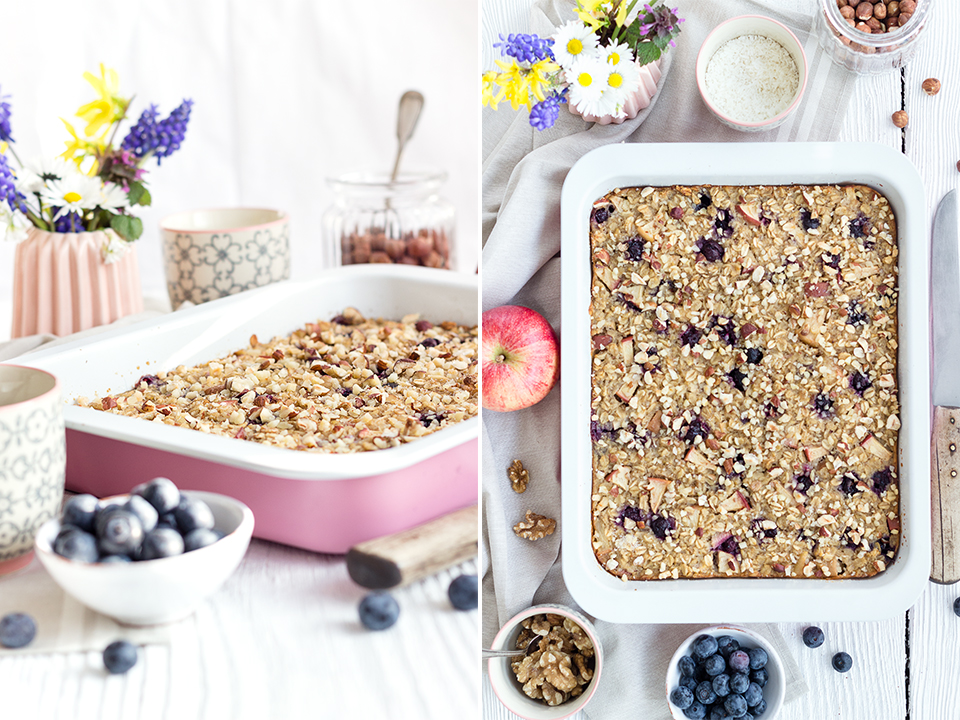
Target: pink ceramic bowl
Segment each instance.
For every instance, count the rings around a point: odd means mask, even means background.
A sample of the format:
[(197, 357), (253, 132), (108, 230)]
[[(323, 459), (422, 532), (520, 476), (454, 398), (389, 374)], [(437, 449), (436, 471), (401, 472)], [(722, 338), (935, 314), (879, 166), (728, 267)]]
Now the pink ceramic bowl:
[[(733, 18), (720, 24), (705, 39), (699, 51), (696, 67), (696, 77), (699, 91), (706, 106), (722, 123), (734, 129), (745, 132), (756, 132), (770, 130), (783, 124), (797, 109), (803, 96), (807, 82), (808, 64), (803, 48), (796, 36), (784, 25), (765, 16), (746, 15)], [(796, 91), (785, 109), (775, 115), (760, 121), (752, 121), (726, 114), (719, 109), (707, 86), (705, 79), (708, 65), (719, 48), (727, 42), (745, 35), (760, 35), (776, 41), (788, 52), (795, 62), (799, 75)]]

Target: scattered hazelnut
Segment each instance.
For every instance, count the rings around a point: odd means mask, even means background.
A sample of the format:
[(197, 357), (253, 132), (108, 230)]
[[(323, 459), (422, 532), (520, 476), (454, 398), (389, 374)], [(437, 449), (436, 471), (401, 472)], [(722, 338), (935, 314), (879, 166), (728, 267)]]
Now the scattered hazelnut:
[(893, 0), (887, 4), (886, 12), (887, 16), (896, 16), (899, 12), (899, 4), (898, 0)]
[(911, 13), (906, 13), (902, 11), (898, 17), (898, 22), (900, 27), (904, 26), (910, 19), (912, 15)]
[(878, 2), (874, 4), (873, 12), (873, 16), (879, 20), (885, 19), (887, 15), (887, 5), (883, 2)]
[(845, 19), (852, 19), (855, 14), (855, 9), (849, 6), (845, 6), (841, 7), (840, 10), (841, 16)]
[(928, 78), (922, 82), (922, 88), (925, 93), (932, 96), (937, 94), (940, 91), (941, 85), (940, 81), (935, 78)]
[(870, 27), (864, 22), (859, 22), (855, 24), (855, 29), (868, 34), (872, 34)]
[(901, 0), (899, 4), (899, 10), (901, 15), (906, 14), (912, 14), (916, 9), (917, 5), (915, 0)]
[(873, 34), (885, 32), (885, 27), (879, 20), (874, 17), (871, 17), (865, 21), (868, 26)]
[(874, 9), (871, 3), (865, 0), (856, 6), (856, 17), (860, 20), (866, 20), (872, 17)]
[(908, 114), (902, 110), (898, 110), (892, 114), (892, 120), (894, 125), (899, 128), (903, 128), (907, 126), (908, 122)]

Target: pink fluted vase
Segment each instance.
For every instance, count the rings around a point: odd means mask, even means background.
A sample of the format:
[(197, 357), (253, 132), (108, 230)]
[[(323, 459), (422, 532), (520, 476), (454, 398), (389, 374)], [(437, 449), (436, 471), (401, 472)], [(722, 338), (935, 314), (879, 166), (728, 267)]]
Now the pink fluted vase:
[(615, 124), (621, 124), (626, 120), (635, 118), (639, 112), (649, 106), (658, 88), (658, 83), (662, 75), (659, 65), (659, 59), (638, 67), (640, 74), (640, 83), (638, 89), (629, 96), (624, 104), (625, 116), (617, 117), (612, 115), (596, 116), (588, 113), (584, 114), (579, 111), (569, 102), (568, 107), (572, 114), (579, 115), (588, 122), (594, 122), (602, 125)]
[(104, 231), (73, 233), (53, 233), (32, 227), (27, 237), (16, 248), (14, 267), (14, 286), (12, 332), (14, 338), (43, 333), (63, 336), (93, 327), (110, 323), (124, 316), (143, 311), (143, 302), (135, 248), (131, 247), (114, 263), (105, 263), (102, 249), (111, 237)]

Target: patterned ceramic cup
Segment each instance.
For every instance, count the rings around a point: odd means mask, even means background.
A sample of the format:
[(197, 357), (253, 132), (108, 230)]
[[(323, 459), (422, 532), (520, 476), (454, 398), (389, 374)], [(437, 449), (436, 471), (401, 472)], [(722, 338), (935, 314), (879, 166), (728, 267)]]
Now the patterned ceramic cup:
[(0, 574), (12, 572), (27, 565), (32, 559), (35, 535), (42, 524), (58, 515), (63, 495), (65, 472), (65, 431), (61, 408), (60, 386), (56, 377), (44, 371), (32, 368), (0, 364)]
[(185, 300), (197, 304), (290, 278), (289, 217), (285, 212), (269, 209), (229, 208), (183, 212), (168, 217), (160, 222), (163, 239), (163, 252), (167, 285), (172, 307), (176, 310)]

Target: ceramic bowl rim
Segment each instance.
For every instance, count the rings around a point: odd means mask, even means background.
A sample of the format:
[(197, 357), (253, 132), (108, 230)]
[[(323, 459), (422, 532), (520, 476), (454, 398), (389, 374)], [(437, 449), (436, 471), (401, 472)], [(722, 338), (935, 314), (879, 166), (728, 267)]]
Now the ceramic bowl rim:
[[(195, 235), (206, 235), (233, 232), (241, 232), (248, 231), (281, 225), (289, 221), (289, 215), (286, 211), (262, 207), (218, 207), (216, 208), (201, 208), (183, 211), (166, 216), (160, 221), (159, 226), (162, 231)], [(247, 212), (274, 213), (274, 219), (258, 223), (217, 228), (199, 227), (193, 227), (184, 219), (199, 213), (214, 213), (237, 212)]]

